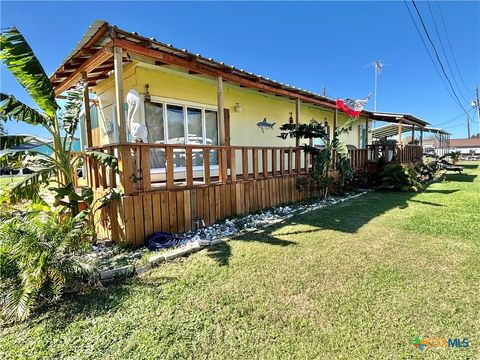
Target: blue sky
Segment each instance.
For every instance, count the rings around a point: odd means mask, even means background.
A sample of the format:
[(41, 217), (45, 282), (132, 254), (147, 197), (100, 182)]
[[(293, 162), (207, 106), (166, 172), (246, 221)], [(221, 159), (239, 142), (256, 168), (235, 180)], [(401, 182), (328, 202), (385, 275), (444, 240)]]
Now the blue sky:
[[(14, 25), (22, 31), (44, 66), (47, 74), (51, 74), (74, 47), (93, 20), (102, 18), (123, 29), (136, 32), (176, 46), (279, 81), (321, 93), (325, 84), (328, 95), (334, 98), (341, 97), (362, 98), (373, 91), (373, 68), (365, 66), (378, 58), (388, 65), (380, 76), (377, 103), (378, 111), (406, 112), (414, 114), (453, 133), (454, 137), (466, 137), (466, 118), (460, 106), (454, 102), (442, 83), (421, 41), (403, 1), (391, 2), (214, 2), (199, 3), (139, 2), (9, 2), (1, 1), (1, 28)], [(480, 83), (480, 2), (430, 2), (453, 73), (451, 74), (436, 33), (427, 2), (418, 2), (418, 6), (446, 69), (465, 109), (473, 115), (474, 111), (466, 100), (472, 100), (474, 87)], [(12, 76), (1, 66), (1, 92), (11, 93), (29, 104), (28, 97)], [(41, 131), (15, 122), (7, 125), (10, 133), (32, 133), (46, 135)], [(439, 9), (440, 8), (459, 70), (465, 83), (465, 87), (456, 68), (445, 36)], [(479, 132), (479, 123), (476, 116), (471, 133)], [(367, 107), (373, 109), (373, 100)]]

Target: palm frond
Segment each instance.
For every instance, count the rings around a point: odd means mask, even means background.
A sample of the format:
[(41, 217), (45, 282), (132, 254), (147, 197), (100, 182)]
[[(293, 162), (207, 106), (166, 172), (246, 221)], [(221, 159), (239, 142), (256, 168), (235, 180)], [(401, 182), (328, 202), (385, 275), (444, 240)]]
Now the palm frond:
[(4, 150), (9, 149), (13, 147), (21, 145), (25, 143), (34, 138), (33, 136), (23, 135), (1, 135), (0, 138), (0, 150)]
[(103, 165), (105, 165), (116, 171), (118, 167), (118, 159), (114, 156), (103, 152), (95, 151), (85, 151), (85, 155), (86, 155), (96, 160)]
[(45, 113), (50, 117), (54, 117), (59, 107), (55, 99), (55, 93), (52, 85), (42, 66), (24, 37), (15, 27), (4, 29), (0, 34), (0, 59), (6, 67), (26, 90), (32, 98)]
[(53, 166), (51, 167), (45, 168), (26, 176), (23, 180), (11, 186), (7, 189), (9, 199), (11, 203), (15, 203), (23, 199), (34, 200), (38, 200), (39, 196), (39, 192), (42, 185), (47, 185), (52, 177), (55, 176), (56, 172), (55, 168)]
[(32, 125), (51, 125), (53, 121), (49, 117), (42, 113), (32, 108), (18, 100), (12, 95), (8, 95), (0, 92), (0, 114), (5, 117), (12, 120), (25, 122)]
[(83, 100), (83, 96), (84, 84), (79, 82), (75, 88), (67, 92), (67, 100), (62, 111), (61, 116), (63, 128), (68, 135), (73, 135), (77, 129), (78, 126), (80, 113)]
[(0, 154), (0, 167), (10, 168), (33, 167), (39, 167), (43, 168), (48, 167), (53, 165), (54, 159), (49, 156), (37, 151), (33, 150), (27, 150), (23, 151), (6, 151)]

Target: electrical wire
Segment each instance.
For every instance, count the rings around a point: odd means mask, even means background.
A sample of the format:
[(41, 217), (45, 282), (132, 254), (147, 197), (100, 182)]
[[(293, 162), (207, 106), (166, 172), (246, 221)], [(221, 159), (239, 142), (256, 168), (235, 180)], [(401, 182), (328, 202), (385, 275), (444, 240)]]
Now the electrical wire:
[(435, 18), (432, 8), (430, 4), (430, 1), (427, 1), (427, 3), (433, 22), (436, 33), (445, 59), (446, 60), (448, 69), (449, 69), (452, 76), (453, 80), (460, 95), (467, 104), (470, 101), (465, 98), (457, 82), (456, 77), (454, 73), (450, 64), (450, 62), (445, 50), (443, 43)]
[(439, 10), (441, 20), (446, 37), (447, 41), (455, 66), (457, 70), (462, 83), (465, 88), (468, 92), (473, 92), (473, 89), (470, 89), (466, 84), (459, 69), (458, 63), (457, 63), (455, 54), (452, 47), (450, 39), (444, 19), (442, 10), (441, 9), (440, 3), (441, 2), (437, 1), (437, 6)]
[(453, 102), (457, 102), (454, 98), (452, 93), (445, 81), (438, 68), (438, 66), (433, 57), (424, 39), (409, 7), (407, 3), (407, 0), (404, 0), (404, 3), (407, 9), (411, 19), (420, 38), (429, 57), (436, 72), (445, 88), (445, 89), (450, 96), (455, 101)]
[(416, 11), (421, 23), (426, 36), (430, 43), (434, 51), (436, 58), (445, 77), (450, 86), (455, 97), (459, 105), (467, 115), (468, 117), (468, 114), (466, 110), (463, 106), (455, 90), (451, 81), (446, 72), (442, 62), (438, 54), (438, 52), (431, 38), (424, 21), (422, 16), (416, 4), (415, 0), (412, 0), (412, 3)]
[[(461, 114), (451, 119), (438, 124), (435, 125), (438, 126), (449, 123), (462, 117), (465, 116), (465, 113), (461, 113)], [(474, 110), (470, 110), (469, 115), (471, 115), (471, 112)]]

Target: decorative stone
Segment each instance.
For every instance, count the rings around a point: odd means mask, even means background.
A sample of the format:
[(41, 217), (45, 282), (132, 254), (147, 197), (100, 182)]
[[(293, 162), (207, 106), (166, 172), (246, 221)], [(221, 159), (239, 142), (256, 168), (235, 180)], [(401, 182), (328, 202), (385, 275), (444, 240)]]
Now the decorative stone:
[(142, 274), (152, 269), (152, 264), (150, 263), (146, 263), (146, 264), (139, 266), (137, 266), (135, 270), (138, 275)]
[(131, 275), (134, 271), (134, 266), (132, 265), (128, 265), (121, 267), (103, 271), (100, 272), (100, 280), (106, 280), (119, 277), (127, 277)]
[(165, 257), (164, 254), (156, 254), (158, 255), (154, 255), (148, 259), (148, 261), (152, 266), (156, 266), (161, 262), (165, 261)]

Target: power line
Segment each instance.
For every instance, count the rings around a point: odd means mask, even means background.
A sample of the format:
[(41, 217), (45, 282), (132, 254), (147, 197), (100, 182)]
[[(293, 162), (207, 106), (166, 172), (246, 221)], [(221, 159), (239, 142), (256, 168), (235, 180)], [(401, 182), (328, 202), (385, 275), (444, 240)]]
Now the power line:
[(443, 77), (438, 69), (438, 66), (433, 57), (424, 39), (409, 7), (406, 0), (404, 0), (404, 3), (409, 13), (411, 19), (421, 40), (428, 55), (436, 72), (445, 88), (447, 92), (452, 98), (456, 103), (456, 101), (454, 98)]
[(454, 82), (459, 93), (465, 102), (468, 103), (469, 101), (464, 96), (457, 82), (454, 72), (453, 72), (451, 67), (450, 62), (446, 53), (440, 33), (435, 18), (433, 11), (430, 4), (430, 1), (427, 1), (427, 3), (433, 22), (438, 39), (447, 64), (448, 69), (449, 69), (452, 76)]
[(436, 58), (445, 77), (450, 86), (459, 106), (462, 108), (467, 115), (468, 117), (468, 114), (466, 110), (461, 103), (451, 81), (446, 72), (442, 62), (438, 54), (438, 52), (428, 32), (427, 28), (419, 10), (415, 2), (415, 0), (412, 0), (412, 3), (416, 11), (422, 25), (422, 26), (427, 38), (431, 45), (434, 51)]
[[(435, 126), (439, 126), (443, 124), (449, 123), (462, 117), (465, 116), (465, 113), (462, 112), (461, 114), (451, 119), (438, 124), (435, 124)], [(468, 113), (470, 113), (474, 110), (472, 110)]]
[(446, 37), (449, 48), (456, 68), (459, 74), (459, 76), (463, 85), (468, 92), (472, 92), (474, 90), (469, 88), (468, 87), (465, 82), (459, 69), (458, 63), (457, 63), (454, 51), (453, 51), (446, 25), (444, 20), (443, 13), (441, 9), (440, 3), (441, 2), (437, 1), (437, 6), (439, 10), (441, 20)]

